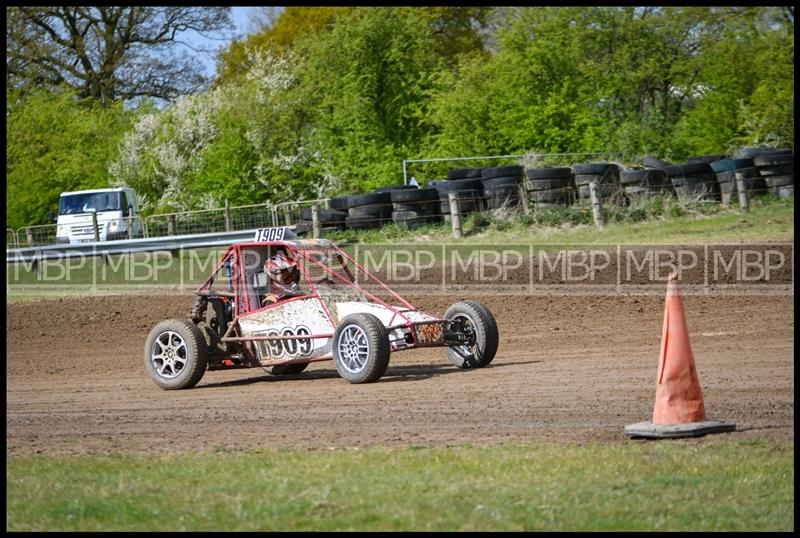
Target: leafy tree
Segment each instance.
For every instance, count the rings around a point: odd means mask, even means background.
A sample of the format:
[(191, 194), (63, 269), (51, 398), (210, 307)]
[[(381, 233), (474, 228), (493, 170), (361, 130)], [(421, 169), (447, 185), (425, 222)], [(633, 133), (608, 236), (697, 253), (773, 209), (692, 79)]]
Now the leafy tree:
[(7, 7), (7, 84), (16, 88), (31, 88), (43, 85), (51, 88), (65, 84), (77, 91), (80, 97), (92, 97), (107, 106), (120, 99), (151, 97), (169, 100), (201, 88), (207, 81), (199, 63), (181, 48), (181, 32), (191, 31), (212, 35), (232, 27), (228, 7), (65, 7)]
[(300, 38), (317, 35), (326, 32), (337, 18), (351, 14), (354, 8), (348, 7), (308, 7), (290, 6), (282, 10), (277, 16), (271, 15), (264, 30), (248, 35), (245, 40), (232, 42), (229, 47), (218, 54), (216, 84), (234, 81), (245, 76), (252, 66), (247, 51), (254, 52), (272, 50), (278, 54), (293, 46)]
[(40, 89), (22, 100), (14, 91), (7, 96), (6, 136), (7, 184), (6, 210), (8, 227), (16, 228), (26, 225), (49, 223), (48, 212), (58, 210), (59, 194), (64, 191), (106, 187), (110, 186), (107, 168), (116, 153), (118, 143), (133, 120), (135, 112), (123, 110), (121, 102), (109, 107), (102, 107), (92, 100), (79, 98), (74, 92), (67, 90), (56, 92)]
[(302, 107), (310, 111), (310, 122), (315, 126), (309, 137), (309, 147), (325, 156), (327, 173), (338, 176), (342, 190), (352, 192), (400, 181), (402, 173), (399, 163), (409, 155), (414, 155), (431, 130), (428, 108), (436, 74), (444, 68), (444, 63), (436, 53), (436, 43), (428, 26), (421, 23), (418, 12), (409, 8), (381, 8), (365, 10), (357, 17), (346, 20), (338, 20), (327, 34), (317, 39), (306, 39), (298, 49), (305, 59), (302, 69), (298, 70), (299, 82), (297, 94)]

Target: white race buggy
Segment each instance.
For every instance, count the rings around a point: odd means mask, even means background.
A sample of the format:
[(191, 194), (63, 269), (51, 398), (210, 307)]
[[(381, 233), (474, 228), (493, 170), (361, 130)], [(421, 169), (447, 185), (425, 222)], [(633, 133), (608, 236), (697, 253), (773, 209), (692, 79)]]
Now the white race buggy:
[[(168, 319), (156, 325), (147, 337), (144, 349), (145, 367), (156, 384), (165, 389), (186, 389), (196, 385), (207, 370), (262, 367), (277, 375), (301, 373), (310, 362), (333, 359), (340, 376), (351, 383), (376, 382), (386, 371), (391, 353), (421, 347), (445, 347), (450, 361), (458, 368), (484, 367), (491, 362), (497, 350), (499, 337), (496, 321), (487, 307), (475, 301), (456, 302), (439, 318), (421, 312), (368, 272), (345, 252), (327, 240), (291, 240), (292, 231), (282, 228), (257, 230), (254, 241), (234, 244), (227, 249), (211, 276), (200, 286), (188, 319)], [(297, 292), (263, 307), (262, 298), (273, 291), (263, 263), (277, 253), (296, 263), (301, 276)], [(377, 296), (379, 292), (401, 305), (393, 305)], [(360, 284), (354, 276), (353, 268), (358, 272)]]

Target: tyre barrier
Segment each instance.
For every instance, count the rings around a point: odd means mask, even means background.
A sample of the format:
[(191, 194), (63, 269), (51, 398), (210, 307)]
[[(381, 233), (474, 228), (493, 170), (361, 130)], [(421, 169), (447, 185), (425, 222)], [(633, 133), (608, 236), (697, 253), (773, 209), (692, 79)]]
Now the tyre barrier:
[(434, 187), (424, 187), (414, 189), (396, 190), (391, 193), (391, 198), (393, 209), (391, 217), (394, 222), (401, 224), (410, 229), (414, 229), (429, 224), (442, 221), (439, 197), (439, 191)]
[(348, 229), (364, 229), (377, 228), (391, 221), (392, 206), (391, 197), (393, 190), (389, 189), (362, 195), (351, 196), (348, 201), (349, 208), (347, 217), (345, 219), (345, 224)]
[(667, 168), (667, 175), (678, 197), (681, 202), (689, 202), (701, 200), (721, 201), (720, 186), (713, 168), (707, 163), (688, 163), (680, 165), (674, 165)]
[(488, 210), (517, 206), (521, 203), (522, 197), (521, 191), (524, 167), (519, 165), (512, 165), (498, 167), (484, 168), (481, 175), (482, 185), (482, 193), (485, 200), (485, 205)]
[(445, 220), (449, 220), (450, 215), (449, 192), (455, 192), (459, 202), (459, 207), (462, 214), (466, 214), (484, 210), (483, 184), (480, 178), (467, 178), (465, 179), (454, 179), (435, 183), (434, 187), (438, 192), (438, 196), (440, 212), (444, 217)]
[(673, 193), (670, 183), (664, 170), (652, 168), (654, 169), (625, 169), (620, 172), (620, 183), (627, 197), (632, 200), (641, 201), (649, 197)]
[(553, 168), (541, 168), (529, 169), (524, 173), (527, 180), (525, 184), (529, 200), (535, 209), (544, 209), (566, 207), (574, 203), (577, 198), (577, 190), (572, 169), (563, 167), (555, 167)]
[[(710, 163), (711, 167), (715, 171), (720, 188), (720, 194), (722, 203), (726, 205), (737, 202), (738, 198), (737, 172), (741, 171), (740, 176), (744, 181), (746, 192), (751, 196), (764, 190), (761, 185), (763, 182), (754, 181), (759, 177), (757, 171), (754, 167), (753, 159), (748, 158), (741, 158), (737, 159), (723, 159)], [(751, 169), (754, 172), (744, 172)]]
[(602, 203), (609, 203), (621, 205), (628, 205), (628, 199), (624, 192), (620, 183), (620, 173), (619, 166), (613, 163), (586, 163), (573, 165), (573, 169), (575, 176), (575, 181), (580, 199), (586, 199), (590, 197), (589, 183), (595, 182), (597, 195)]

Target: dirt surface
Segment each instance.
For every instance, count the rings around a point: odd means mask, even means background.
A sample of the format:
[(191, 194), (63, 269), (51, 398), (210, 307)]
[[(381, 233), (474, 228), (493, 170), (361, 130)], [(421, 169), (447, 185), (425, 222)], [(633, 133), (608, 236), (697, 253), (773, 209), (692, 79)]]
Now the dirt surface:
[[(494, 363), (484, 369), (460, 370), (449, 364), (442, 349), (416, 350), (393, 354), (386, 375), (377, 383), (353, 386), (339, 377), (331, 361), (314, 363), (302, 374), (275, 378), (259, 368), (207, 373), (194, 390), (162, 391), (148, 378), (143, 365), (143, 343), (153, 324), (170, 317), (186, 318), (193, 296), (173, 293), (159, 296), (110, 296), (13, 303), (7, 305), (7, 454), (56, 453), (161, 452), (216, 449), (478, 443), (531, 440), (625, 442), (624, 425), (651, 419), (664, 308), (664, 296), (566, 296), (483, 295), (478, 298), (491, 308), (498, 320), (502, 341)], [(761, 437), (790, 442), (794, 436), (794, 357), (793, 296), (686, 296), (684, 302), (708, 418), (735, 421), (738, 432), (702, 438), (695, 442)], [(467, 296), (433, 295), (407, 297), (421, 309), (440, 316), (448, 305)]]

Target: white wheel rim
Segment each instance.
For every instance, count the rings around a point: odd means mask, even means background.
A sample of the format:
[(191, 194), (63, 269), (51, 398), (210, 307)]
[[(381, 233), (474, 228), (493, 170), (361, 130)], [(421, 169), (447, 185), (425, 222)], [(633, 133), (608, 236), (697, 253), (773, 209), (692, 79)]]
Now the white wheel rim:
[(339, 357), (339, 361), (343, 368), (349, 372), (356, 374), (361, 372), (365, 368), (369, 355), (369, 343), (365, 331), (357, 325), (348, 325), (341, 331), (337, 347)]
[(186, 344), (182, 337), (177, 333), (173, 331), (166, 331), (159, 334), (154, 341), (151, 350), (151, 363), (156, 373), (163, 378), (170, 379), (174, 378), (181, 374), (186, 366), (188, 351)]

